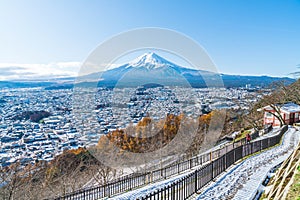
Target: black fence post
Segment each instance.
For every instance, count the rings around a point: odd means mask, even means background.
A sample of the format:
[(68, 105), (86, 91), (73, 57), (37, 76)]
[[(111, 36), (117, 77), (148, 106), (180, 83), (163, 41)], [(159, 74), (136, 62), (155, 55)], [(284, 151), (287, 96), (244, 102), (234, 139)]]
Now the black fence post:
[(175, 184), (170, 185), (173, 187), (171, 187), (172, 195), (172, 199), (175, 199)]
[(233, 149), (233, 153), (234, 151), (233, 155), (234, 159), (233, 158), (233, 163), (235, 163), (236, 159), (236, 149)]
[(197, 192), (197, 187), (198, 183), (197, 185), (198, 181), (197, 179), (198, 177), (198, 171), (197, 169), (194, 173), (195, 177), (194, 176), (195, 183), (194, 188), (195, 186), (195, 190), (194, 193)]
[(215, 162), (214, 160), (211, 164), (211, 172), (212, 176), (211, 174), (211, 180), (215, 179), (214, 178), (214, 162)]

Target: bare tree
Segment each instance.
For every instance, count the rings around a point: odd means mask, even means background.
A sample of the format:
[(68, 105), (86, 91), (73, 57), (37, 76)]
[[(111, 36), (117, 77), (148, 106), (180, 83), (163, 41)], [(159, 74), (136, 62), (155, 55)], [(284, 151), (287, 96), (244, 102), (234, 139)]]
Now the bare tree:
[(256, 131), (257, 131), (262, 128), (263, 122), (262, 124), (263, 118), (263, 113), (258, 111), (255, 105), (251, 105), (249, 110), (245, 113), (243, 114), (242, 118), (243, 122), (243, 126), (246, 127), (251, 127)]
[(105, 185), (111, 181), (115, 179), (116, 179), (117, 173), (116, 169), (113, 169), (107, 166), (100, 164), (102, 165), (96, 165), (92, 166), (93, 168), (93, 177), (96, 182), (100, 185)]
[(64, 195), (68, 193), (82, 188), (87, 181), (91, 178), (89, 175), (90, 168), (92, 164), (90, 161), (91, 158), (84, 156), (88, 152), (83, 151), (83, 152), (77, 154), (73, 153), (64, 153), (61, 157), (56, 159), (52, 162), (51, 162), (46, 170), (46, 175), (44, 179), (44, 185), (46, 189), (52, 191), (52, 193), (57, 194)]
[(15, 198), (17, 192), (20, 188), (22, 185), (21, 172), (22, 174), (22, 166), (19, 162), (15, 162), (17, 163), (14, 163), (9, 166), (2, 168), (0, 171), (1, 188), (0, 191), (1, 191), (0, 195), (2, 199), (7, 200), (11, 200)]

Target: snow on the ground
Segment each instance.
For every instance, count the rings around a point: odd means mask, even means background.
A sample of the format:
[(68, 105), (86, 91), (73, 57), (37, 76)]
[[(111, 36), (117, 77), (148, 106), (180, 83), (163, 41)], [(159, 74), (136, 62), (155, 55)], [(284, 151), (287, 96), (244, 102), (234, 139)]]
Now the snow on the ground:
[(120, 194), (120, 195), (115, 196), (112, 198), (109, 199), (118, 200), (134, 200), (140, 197), (146, 196), (144, 195), (157, 190), (171, 184), (172, 183), (193, 172), (195, 169), (192, 170), (187, 172), (162, 181), (150, 184), (139, 189), (135, 189), (135, 190)]
[(254, 196), (260, 184), (264, 179), (271, 168), (276, 165), (285, 160), (292, 152), (298, 143), (299, 141), (300, 132), (295, 130), (294, 128), (289, 128), (289, 129), (283, 138), (283, 142), (281, 145), (264, 152), (251, 157), (247, 159), (236, 165), (234, 165), (230, 168), (222, 175), (203, 189), (201, 194), (195, 198), (201, 200), (205, 199), (209, 200), (214, 199), (244, 199), (252, 199)]

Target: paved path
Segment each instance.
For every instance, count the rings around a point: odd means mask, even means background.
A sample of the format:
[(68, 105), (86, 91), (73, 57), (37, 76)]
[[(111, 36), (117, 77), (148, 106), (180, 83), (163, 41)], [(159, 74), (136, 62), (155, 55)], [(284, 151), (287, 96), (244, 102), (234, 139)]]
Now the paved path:
[(261, 182), (265, 179), (269, 171), (275, 166), (287, 159), (297, 145), (300, 138), (300, 132), (295, 130), (294, 128), (289, 128), (289, 129), (283, 138), (283, 143), (276, 147), (257, 155), (251, 157), (231, 167), (224, 172), (216, 181), (211, 183), (203, 189), (200, 195), (194, 195), (193, 198), (196, 199), (205, 199), (209, 200), (214, 199), (229, 199), (242, 200), (253, 199)]

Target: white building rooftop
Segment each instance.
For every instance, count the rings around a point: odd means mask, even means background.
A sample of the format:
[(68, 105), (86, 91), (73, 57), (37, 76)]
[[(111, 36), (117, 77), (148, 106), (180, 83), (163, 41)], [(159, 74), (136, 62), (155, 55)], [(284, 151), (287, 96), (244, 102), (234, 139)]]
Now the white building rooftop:
[[(281, 111), (287, 113), (293, 113), (300, 112), (300, 105), (290, 102), (289, 103), (281, 104), (277, 104), (276, 106), (278, 109), (279, 107)], [(266, 106), (257, 110), (258, 111), (265, 110), (269, 111), (274, 109), (269, 105), (267, 106)]]
[(287, 104), (283, 104), (281, 107), (281, 110), (284, 111), (291, 113), (300, 112), (300, 105), (293, 103), (285, 103)]

